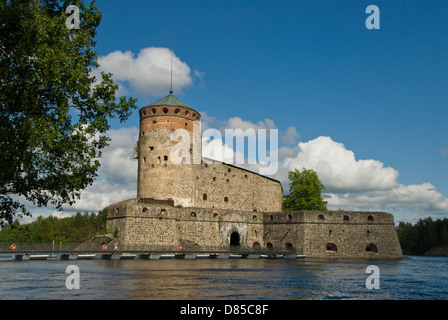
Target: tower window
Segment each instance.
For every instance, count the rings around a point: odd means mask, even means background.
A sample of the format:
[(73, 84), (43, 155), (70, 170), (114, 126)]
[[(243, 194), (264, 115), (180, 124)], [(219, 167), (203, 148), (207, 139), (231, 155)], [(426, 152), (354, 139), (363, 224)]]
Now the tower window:
[(163, 113), (166, 113), (164, 114), (168, 113), (168, 108), (164, 107), (166, 108), (163, 108)]
[(180, 110), (178, 107), (175, 111), (175, 114), (177, 114), (181, 111)]
[(374, 221), (374, 217), (371, 215), (369, 215), (367, 219), (369, 221)]
[(207, 195), (205, 192), (203, 195), (203, 200), (207, 200)]
[(325, 220), (325, 218), (323, 214), (319, 214), (321, 215), (318, 215), (318, 219), (321, 220)]
[(168, 160), (168, 156), (166, 155), (164, 155), (164, 161), (167, 161)]
[(156, 113), (156, 109), (154, 108), (151, 109), (152, 114), (155, 114)]
[(224, 197), (224, 202), (228, 203), (227, 202), (229, 201), (228, 197)]
[(195, 212), (191, 212), (191, 217), (195, 217), (194, 218), (196, 217), (196, 213)]
[(154, 146), (150, 146), (149, 149), (151, 151), (155, 150), (154, 149)]

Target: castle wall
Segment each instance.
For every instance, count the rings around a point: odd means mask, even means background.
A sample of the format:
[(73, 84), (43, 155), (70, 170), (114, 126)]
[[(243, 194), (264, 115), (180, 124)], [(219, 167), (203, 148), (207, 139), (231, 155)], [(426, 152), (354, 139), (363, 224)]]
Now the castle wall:
[(231, 243), (232, 234), (237, 234), (240, 247), (267, 249), (272, 248), (276, 251), (289, 251), (309, 257), (330, 258), (401, 258), (402, 254), (394, 226), (393, 216), (387, 213), (379, 212), (309, 211), (283, 212), (260, 212), (202, 208), (185, 208), (162, 205), (138, 203), (137, 198), (110, 205), (107, 226), (110, 231), (118, 227), (120, 242), (124, 244), (144, 246), (153, 245), (165, 245), (189, 247), (228, 247)]
[(195, 205), (199, 207), (219, 209), (226, 209), (246, 211), (281, 211), (283, 191), (281, 184), (277, 181), (235, 166), (221, 163), (204, 163), (195, 167), (196, 183)]

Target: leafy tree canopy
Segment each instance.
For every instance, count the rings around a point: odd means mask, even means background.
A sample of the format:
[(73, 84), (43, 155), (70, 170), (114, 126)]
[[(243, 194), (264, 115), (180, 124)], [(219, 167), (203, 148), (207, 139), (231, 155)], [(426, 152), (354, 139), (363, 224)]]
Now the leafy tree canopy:
[[(0, 215), (0, 225), (12, 222), (15, 215), (31, 215), (20, 199), (25, 199), (38, 206), (54, 205), (60, 209), (63, 204), (73, 204), (83, 189), (92, 184), (100, 164), (101, 149), (108, 145), (109, 138), (104, 135), (110, 127), (108, 119), (118, 117), (120, 121), (125, 121), (136, 107), (136, 99), (123, 97), (115, 98), (119, 86), (112, 81), (112, 75), (103, 73), (101, 81), (92, 75), (92, 68), (98, 67), (94, 38), (102, 16), (94, 2), (85, 5), (81, 0), (60, 1), (56, 0), (0, 0)], [(66, 25), (67, 15), (66, 8), (70, 5), (76, 5), (80, 11), (79, 29), (69, 29)]]
[(288, 175), (290, 182), (289, 195), (284, 196), (283, 205), (283, 210), (287, 211), (304, 210), (327, 210), (326, 206), (327, 202), (323, 200), (321, 194), (325, 187), (319, 180), (317, 173), (312, 170), (303, 169), (302, 171), (297, 170), (290, 171)]

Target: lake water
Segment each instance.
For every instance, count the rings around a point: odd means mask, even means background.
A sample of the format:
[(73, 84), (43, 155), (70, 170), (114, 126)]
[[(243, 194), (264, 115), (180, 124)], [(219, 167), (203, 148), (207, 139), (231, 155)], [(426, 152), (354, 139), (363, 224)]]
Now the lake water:
[[(412, 256), (411, 259), (394, 261), (338, 262), (312, 261), (305, 259), (286, 260), (256, 259), (146, 260), (117, 260), (22, 261), (0, 262), (0, 299), (24, 300), (72, 299), (105, 300), (113, 299), (136, 300), (206, 300), (211, 299), (260, 300), (334, 299), (381, 300), (448, 300), (448, 257), (426, 257)], [(66, 273), (66, 268), (74, 264), (79, 270), (79, 289), (67, 290), (66, 281), (72, 274)], [(367, 282), (378, 284), (379, 288), (367, 289), (366, 279), (374, 275), (366, 272), (366, 268), (370, 265), (378, 266), (379, 278)]]

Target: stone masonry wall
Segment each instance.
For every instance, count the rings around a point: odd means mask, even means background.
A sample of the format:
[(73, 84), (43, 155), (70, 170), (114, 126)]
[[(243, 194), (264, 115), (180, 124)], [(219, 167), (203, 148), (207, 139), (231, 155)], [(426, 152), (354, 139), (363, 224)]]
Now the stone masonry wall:
[(178, 246), (229, 246), (232, 234), (237, 233), (240, 245), (246, 247), (273, 248), (277, 251), (290, 251), (310, 257), (329, 258), (401, 258), (402, 254), (394, 226), (392, 214), (380, 212), (309, 211), (283, 212), (261, 212), (203, 208), (184, 208), (165, 205), (146, 204), (138, 203), (136, 198), (109, 206), (108, 229), (118, 228), (121, 243), (133, 245), (149, 245), (154, 244)]

